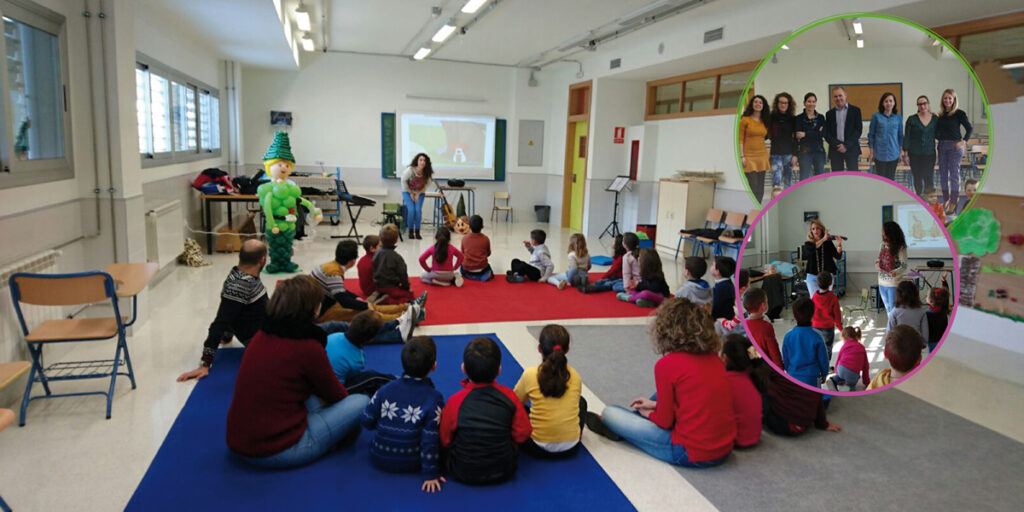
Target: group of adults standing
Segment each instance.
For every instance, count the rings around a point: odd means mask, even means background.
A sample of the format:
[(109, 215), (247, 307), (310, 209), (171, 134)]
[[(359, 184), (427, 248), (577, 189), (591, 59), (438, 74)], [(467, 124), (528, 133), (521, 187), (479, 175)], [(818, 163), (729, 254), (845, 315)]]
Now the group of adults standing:
[[(793, 166), (798, 165), (801, 180), (823, 173), (827, 154), (831, 171), (858, 170), (863, 120), (860, 108), (848, 103), (845, 87), (839, 86), (832, 89), (833, 107), (822, 116), (816, 109), (817, 97), (812, 91), (803, 97), (804, 111), (797, 115), (795, 99), (787, 91), (776, 94), (771, 106), (763, 95), (756, 95), (750, 99), (742, 115), (739, 127), (739, 146), (744, 174), (758, 202), (762, 204), (767, 172), (771, 171), (773, 190), (791, 186)], [(896, 95), (891, 92), (884, 92), (870, 120), (867, 144), (872, 150), (874, 173), (895, 180), (896, 167), (901, 160), (910, 165), (915, 192), (920, 195), (933, 186), (933, 172), (937, 159), (943, 198), (948, 210), (957, 204), (960, 184), (960, 163), (973, 129), (966, 113), (960, 109), (956, 92), (952, 88), (942, 92), (939, 113), (932, 113), (928, 97), (924, 95), (917, 97), (917, 112), (904, 122), (899, 114)], [(772, 140), (770, 152), (765, 142)]]

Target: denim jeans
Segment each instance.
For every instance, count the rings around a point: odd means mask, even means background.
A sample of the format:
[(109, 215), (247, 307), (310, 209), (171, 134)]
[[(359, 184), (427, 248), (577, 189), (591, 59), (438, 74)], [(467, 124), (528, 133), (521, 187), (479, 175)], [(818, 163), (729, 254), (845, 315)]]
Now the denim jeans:
[(566, 272), (555, 274), (548, 278), (547, 283), (557, 286), (560, 281), (566, 281), (569, 286), (577, 287), (581, 285), (587, 285), (587, 274), (576, 269), (571, 269)]
[(825, 152), (816, 152), (812, 153), (807, 153), (798, 155), (798, 159), (800, 176), (800, 180), (804, 180), (817, 175), (824, 173), (824, 169), (826, 157)]
[[(811, 274), (806, 274), (805, 279), (810, 298), (813, 298), (815, 293), (820, 290), (820, 288), (817, 283), (817, 275)], [(834, 287), (834, 283), (830, 286), (829, 290), (832, 290)]]
[(413, 202), (410, 192), (402, 191), (403, 201), (406, 212), (406, 224), (409, 229), (421, 229), (422, 215), (422, 211), (425, 198), (425, 192), (420, 194), (416, 202)]
[(493, 272), (489, 264), (485, 269), (476, 272), (467, 270), (463, 267), (461, 268), (461, 272), (464, 279), (467, 279), (477, 281), (488, 281), (494, 278)]
[(895, 299), (896, 287), (884, 286), (879, 285), (879, 294), (880, 294), (887, 313), (891, 313), (895, 306)]
[[(616, 293), (624, 291), (624, 287), (622, 283), (622, 278), (618, 279), (603, 279), (596, 281), (593, 283), (595, 290), (599, 292), (616, 291)], [(617, 285), (620, 289), (616, 289)]]
[(965, 150), (957, 146), (959, 141), (947, 140), (940, 140), (938, 143), (938, 174), (944, 201), (951, 201), (955, 204), (959, 198), (960, 178), (960, 166)]
[(829, 361), (831, 361), (833, 352), (833, 348), (835, 333), (835, 328), (813, 328), (822, 338), (826, 348), (827, 354)]
[(711, 461), (691, 462), (684, 446), (672, 443), (670, 430), (663, 429), (634, 411), (618, 406), (613, 405), (605, 408), (602, 414), (603, 421), (608, 428), (618, 434), (631, 443), (655, 458), (674, 465), (698, 468), (710, 467), (722, 463), (729, 455)]
[(784, 154), (776, 155), (774, 154), (770, 156), (770, 161), (773, 174), (772, 181), (773, 188), (782, 185), (787, 188), (792, 184), (792, 159), (793, 155), (789, 154)]
[(305, 402), (308, 410), (307, 427), (299, 441), (294, 445), (276, 454), (263, 458), (240, 457), (246, 462), (255, 466), (270, 468), (286, 468), (306, 465), (321, 457), (353, 430), (359, 426), (362, 413), (371, 398), (365, 395), (349, 395), (344, 399), (327, 407), (322, 406), (318, 397), (312, 396)]
[(861, 377), (859, 373), (851, 370), (841, 365), (837, 365), (836, 368), (838, 384), (849, 386), (851, 391), (855, 391), (857, 384)]

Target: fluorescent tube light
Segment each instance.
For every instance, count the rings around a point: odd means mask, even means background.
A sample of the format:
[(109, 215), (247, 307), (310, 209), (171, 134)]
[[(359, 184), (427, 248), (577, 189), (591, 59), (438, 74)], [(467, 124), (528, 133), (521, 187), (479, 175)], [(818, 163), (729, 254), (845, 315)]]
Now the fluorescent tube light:
[(309, 31), (311, 28), (311, 20), (310, 15), (307, 9), (300, 3), (295, 12), (295, 17), (296, 23), (300, 31)]
[(789, 50), (790, 48), (789, 49), (788, 45), (783, 44), (781, 47), (782, 50)]
[(422, 47), (414, 54), (413, 58), (416, 60), (421, 60), (430, 54), (432, 50), (430, 48)]
[(629, 25), (642, 20), (647, 17), (654, 16), (660, 10), (673, 7), (674, 0), (658, 0), (656, 1), (641, 7), (626, 15), (619, 19), (619, 25), (624, 26)]
[(1005, 64), (1000, 67), (1003, 69), (1008, 69), (1006, 70), (1013, 69), (1024, 68), (1024, 61), (1020, 62), (1008, 64)]
[(462, 7), (461, 12), (469, 14), (475, 13), (481, 7), (488, 1), (486, 0), (470, 0)]
[(855, 34), (859, 35), (863, 34), (863, 29), (862, 24), (859, 20), (855, 18), (852, 22), (852, 24)]
[(447, 23), (439, 29), (432, 38), (432, 41), (439, 43), (443, 42), (455, 31), (457, 27), (449, 23)]
[(594, 31), (587, 31), (587, 32), (574, 36), (560, 44), (557, 48), (561, 52), (567, 51), (581, 45), (586, 42), (589, 42), (594, 36)]
[(857, 48), (863, 48), (864, 46), (864, 40), (859, 38), (856, 40)]
[(308, 32), (305, 32), (301, 38), (301, 45), (304, 51), (311, 52), (315, 50), (314, 42)]

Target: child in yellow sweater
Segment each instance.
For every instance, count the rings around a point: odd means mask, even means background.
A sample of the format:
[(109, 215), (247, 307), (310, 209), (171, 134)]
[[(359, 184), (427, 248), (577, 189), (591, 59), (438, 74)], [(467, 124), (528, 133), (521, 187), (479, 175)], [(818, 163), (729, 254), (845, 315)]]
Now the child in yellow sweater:
[(569, 334), (563, 326), (551, 324), (544, 327), (540, 334), (538, 349), (543, 359), (540, 365), (525, 369), (514, 390), (519, 400), (525, 404), (533, 430), (531, 437), (520, 445), (525, 453), (542, 458), (556, 458), (570, 455), (578, 451), (587, 404), (585, 399), (581, 397), (582, 385), (581, 377), (567, 362), (566, 355), (569, 349)]

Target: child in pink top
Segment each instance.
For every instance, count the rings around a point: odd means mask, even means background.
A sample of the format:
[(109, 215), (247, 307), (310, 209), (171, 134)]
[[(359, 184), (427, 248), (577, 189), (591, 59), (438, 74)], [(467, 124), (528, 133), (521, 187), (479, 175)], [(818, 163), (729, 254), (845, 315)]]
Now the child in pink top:
[(866, 350), (861, 341), (862, 334), (859, 327), (847, 326), (842, 330), (843, 344), (839, 352), (836, 364), (836, 374), (829, 377), (826, 384), (830, 390), (838, 391), (838, 385), (847, 385), (851, 392), (856, 390), (858, 379), (862, 380), (865, 386), (870, 382), (869, 370), (869, 362), (867, 357)]
[(738, 334), (729, 334), (724, 339), (721, 357), (726, 366), (727, 374), (732, 391), (737, 433), (735, 444), (737, 448), (751, 448), (759, 442), (762, 429), (762, 393), (766, 390), (769, 368), (746, 337)]
[[(458, 288), (462, 286), (464, 281), (460, 273), (454, 271), (462, 265), (463, 255), (459, 249), (450, 244), (450, 231), (445, 227), (439, 227), (435, 236), (435, 244), (431, 246), (420, 256), (419, 261), (425, 272), (421, 275), (421, 281), (426, 285), (450, 286), (453, 282)], [(432, 258), (432, 264), (428, 267), (427, 260)]]

